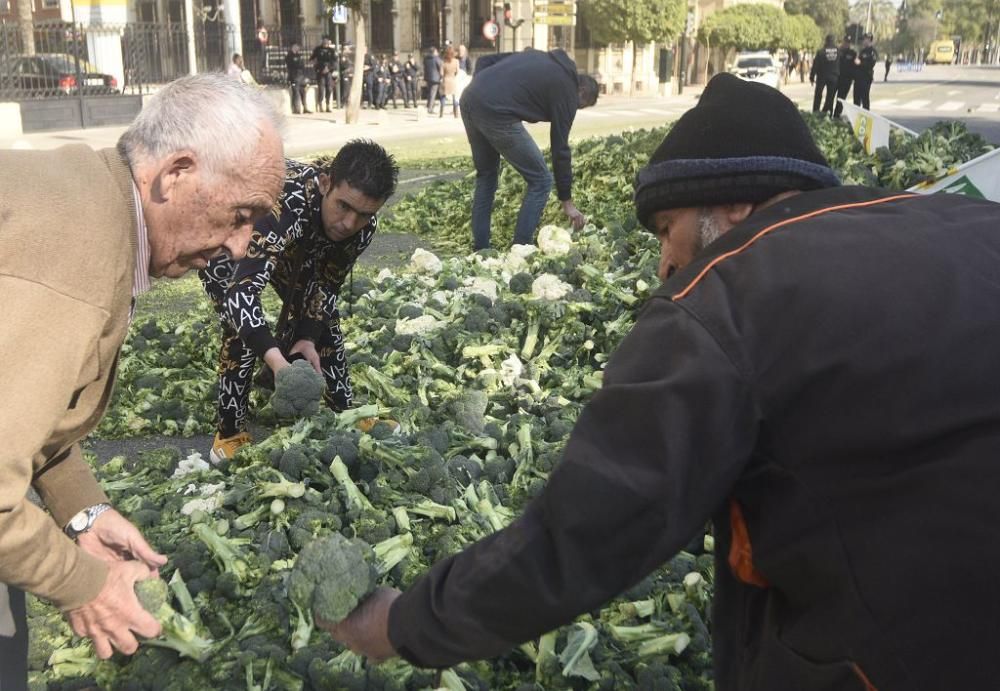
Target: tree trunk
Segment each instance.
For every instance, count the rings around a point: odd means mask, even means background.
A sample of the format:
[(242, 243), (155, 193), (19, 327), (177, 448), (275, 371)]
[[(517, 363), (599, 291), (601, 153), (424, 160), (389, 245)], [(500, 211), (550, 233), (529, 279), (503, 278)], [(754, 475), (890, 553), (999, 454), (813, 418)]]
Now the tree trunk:
[(355, 35), (354, 77), (351, 82), (346, 117), (346, 123), (353, 124), (358, 122), (360, 116), (365, 57), (367, 52), (366, 29), (366, 19), (363, 12), (360, 8), (351, 12)]
[(632, 68), (629, 86), (629, 95), (631, 98), (634, 94), (638, 73), (637, 58), (638, 60), (638, 48), (636, 40), (632, 40)]
[(19, 31), (22, 44), (22, 53), (29, 55), (35, 55), (35, 48), (33, 30), (33, 0), (17, 0), (17, 12)]

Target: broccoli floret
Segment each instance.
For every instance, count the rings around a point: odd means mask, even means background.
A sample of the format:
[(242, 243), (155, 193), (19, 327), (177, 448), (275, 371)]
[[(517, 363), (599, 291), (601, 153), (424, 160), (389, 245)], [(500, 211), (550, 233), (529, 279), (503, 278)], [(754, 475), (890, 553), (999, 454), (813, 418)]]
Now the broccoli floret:
[(449, 472), (454, 479), (464, 486), (479, 480), (483, 472), (482, 464), (476, 459), (471, 459), (462, 455), (456, 455), (447, 461), (447, 467)]
[(474, 334), (490, 332), (491, 320), (490, 316), (485, 308), (477, 304), (473, 304), (468, 309), (464, 317), (462, 326), (463, 330)]
[(503, 485), (510, 482), (517, 465), (513, 459), (506, 457), (497, 456), (484, 462), (484, 473), (489, 482), (494, 485)]
[(295, 480), (302, 480), (308, 473), (313, 464), (306, 451), (303, 447), (297, 446), (293, 446), (280, 453), (280, 458), (277, 465), (280, 471), (286, 476)]
[(368, 510), (363, 512), (352, 524), (355, 536), (372, 545), (392, 537), (395, 526), (394, 518), (378, 510)]
[(144, 609), (154, 616), (161, 625), (162, 633), (160, 638), (145, 641), (146, 644), (167, 648), (176, 651), (179, 655), (190, 658), (200, 663), (204, 662), (210, 657), (217, 647), (211, 639), (202, 635), (195, 623), (175, 610), (169, 603), (169, 589), (166, 582), (157, 577), (136, 582), (134, 587), (137, 598)]
[(271, 529), (266, 531), (260, 539), (258, 544), (261, 555), (272, 561), (276, 561), (288, 558), (291, 554), (291, 547), (287, 536), (283, 530), (279, 529)]
[(378, 577), (375, 553), (367, 543), (357, 539), (348, 539), (337, 532), (310, 543), (300, 552), (288, 580), (288, 593), (298, 615), (298, 621), (292, 639), (292, 647), (296, 650), (308, 645), (315, 616), (330, 624), (335, 624), (345, 619), (376, 586)]
[(583, 303), (589, 303), (593, 302), (593, 296), (590, 291), (584, 288), (578, 288), (571, 291), (567, 294), (566, 299), (568, 302)]
[(648, 663), (639, 664), (636, 668), (636, 680), (638, 688), (644, 691), (681, 691), (685, 688), (682, 684), (682, 675), (680, 670), (659, 660), (655, 660)]
[(360, 435), (357, 431), (337, 431), (329, 438), (319, 454), (319, 460), (323, 463), (328, 465), (335, 457), (339, 456), (345, 465), (350, 469), (357, 468), (359, 454), (357, 441)]
[(275, 378), (275, 391), (270, 402), (275, 414), (283, 418), (307, 417), (317, 413), (326, 387), (324, 377), (316, 372), (306, 360), (296, 360), (291, 366), (279, 370)]
[(471, 434), (482, 434), (486, 423), (485, 415), (489, 402), (487, 394), (479, 390), (467, 390), (449, 404), (449, 409), (456, 423)]
[(308, 668), (308, 680), (312, 687), (318, 691), (367, 691), (367, 675), (362, 663), (362, 659), (348, 650), (331, 660), (325, 661), (317, 658), (312, 660)]
[(527, 294), (531, 292), (534, 276), (528, 272), (519, 272), (511, 277), (509, 283), (509, 287), (512, 293), (517, 294)]
[(420, 305), (413, 303), (405, 303), (398, 310), (396, 316), (401, 319), (414, 319), (422, 316), (424, 312)]
[(155, 392), (159, 392), (163, 390), (164, 383), (162, 378), (156, 374), (147, 373), (136, 378), (133, 383), (133, 388), (137, 390), (149, 389)]
[(398, 424), (394, 424), (391, 422), (384, 420), (379, 420), (372, 427), (368, 434), (375, 439), (378, 440), (388, 439), (389, 437), (393, 436), (398, 428)]

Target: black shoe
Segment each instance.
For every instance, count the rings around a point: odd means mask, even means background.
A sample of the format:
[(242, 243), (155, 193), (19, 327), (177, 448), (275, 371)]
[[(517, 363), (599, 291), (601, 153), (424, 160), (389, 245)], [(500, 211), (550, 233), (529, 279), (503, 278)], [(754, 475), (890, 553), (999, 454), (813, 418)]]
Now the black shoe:
[(312, 114), (312, 111), (310, 111), (306, 109), (307, 110), (303, 110), (303, 113), (306, 114)]

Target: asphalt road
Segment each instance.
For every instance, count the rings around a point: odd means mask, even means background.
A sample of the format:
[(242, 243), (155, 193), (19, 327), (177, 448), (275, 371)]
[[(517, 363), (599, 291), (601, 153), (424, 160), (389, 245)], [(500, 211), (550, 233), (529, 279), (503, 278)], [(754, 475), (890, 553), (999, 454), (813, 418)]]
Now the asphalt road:
[[(960, 66), (928, 65), (919, 72), (899, 72), (894, 65), (887, 82), (881, 80), (884, 70), (881, 65), (876, 71), (876, 81), (872, 87), (871, 104), (873, 111), (918, 132), (941, 120), (959, 120), (965, 122), (971, 131), (977, 132), (992, 143), (1000, 145), (1000, 66)], [(812, 91), (808, 84), (800, 85), (797, 81), (786, 88), (786, 92), (804, 108), (811, 108)]]

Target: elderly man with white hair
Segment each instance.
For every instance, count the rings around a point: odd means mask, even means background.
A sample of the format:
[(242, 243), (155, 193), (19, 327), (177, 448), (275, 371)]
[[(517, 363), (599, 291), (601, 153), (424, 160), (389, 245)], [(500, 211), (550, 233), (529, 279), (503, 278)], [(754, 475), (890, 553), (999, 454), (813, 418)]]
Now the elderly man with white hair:
[[(97, 656), (107, 659), (115, 649), (127, 654), (137, 650), (136, 636), (158, 636), (160, 626), (138, 603), (133, 591), (135, 581), (155, 576), (166, 560), (153, 550), (133, 525), (114, 510), (83, 458), (79, 443), (96, 425), (110, 400), (118, 354), (128, 330), (135, 298), (149, 287), (150, 277), (176, 277), (204, 266), (221, 252), (238, 259), (244, 256), (255, 220), (269, 212), (282, 188), (284, 166), (280, 116), (259, 92), (220, 73), (186, 77), (169, 84), (151, 99), (114, 149), (96, 151), (79, 144), (45, 152), (9, 151), (0, 153), (0, 309), (6, 321), (0, 333), (0, 356), (9, 364), (0, 385), (0, 578), (16, 595), (18, 618), (11, 617), (7, 587), (0, 587), (0, 689), (24, 687), (22, 589), (52, 603), (65, 613), (76, 634), (92, 638)], [(28, 501), (29, 487), (34, 487), (49, 512)]]

